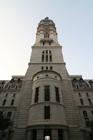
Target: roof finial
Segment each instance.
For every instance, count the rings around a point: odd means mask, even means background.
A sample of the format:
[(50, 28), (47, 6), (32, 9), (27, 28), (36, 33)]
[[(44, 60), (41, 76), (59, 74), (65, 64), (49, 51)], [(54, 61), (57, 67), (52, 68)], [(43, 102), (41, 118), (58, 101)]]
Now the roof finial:
[(47, 16), (45, 19), (49, 19)]

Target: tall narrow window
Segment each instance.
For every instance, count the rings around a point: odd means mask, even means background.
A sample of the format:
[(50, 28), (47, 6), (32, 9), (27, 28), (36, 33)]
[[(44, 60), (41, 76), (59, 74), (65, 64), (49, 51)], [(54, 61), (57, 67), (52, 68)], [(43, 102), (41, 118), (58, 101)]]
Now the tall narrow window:
[(52, 70), (52, 66), (50, 66), (50, 70)]
[(48, 70), (48, 66), (46, 66), (46, 70)]
[(44, 67), (42, 65), (41, 69), (44, 70)]
[(32, 131), (32, 140), (37, 140), (37, 131), (38, 130), (34, 129)]
[(60, 102), (59, 95), (59, 88), (57, 87), (55, 87), (56, 97), (56, 102)]
[(45, 86), (45, 101), (50, 101), (49, 88), (49, 86)]
[(86, 126), (88, 126), (88, 123), (89, 119), (86, 111), (83, 111), (84, 121), (85, 119)]
[(52, 55), (50, 55), (50, 62), (52, 62)]
[(8, 95), (8, 93), (6, 93), (5, 97), (9, 96)]
[(42, 62), (44, 62), (44, 55), (42, 55)]
[(50, 119), (50, 106), (45, 106), (44, 111), (44, 116), (45, 114), (44, 118), (46, 119)]
[(38, 86), (35, 90), (35, 103), (38, 102), (38, 98), (39, 92), (39, 88)]
[(90, 94), (86, 93), (86, 96), (89, 97), (89, 95)]
[(13, 98), (15, 98), (16, 94), (15, 92), (13, 95)]
[(46, 55), (46, 62), (48, 62), (48, 55)]
[(81, 106), (82, 105), (84, 105), (84, 103), (82, 99), (80, 99)]
[(77, 93), (79, 94), (80, 97), (81, 95), (81, 93)]
[(12, 114), (12, 112), (8, 112), (7, 114), (7, 118), (10, 118)]
[(6, 102), (6, 99), (4, 99), (2, 106), (4, 106)]
[(11, 104), (12, 107), (14, 104), (14, 99), (12, 99)]
[(91, 111), (91, 112), (93, 116), (93, 111)]
[(90, 99), (88, 99), (89, 105), (92, 105), (92, 103)]

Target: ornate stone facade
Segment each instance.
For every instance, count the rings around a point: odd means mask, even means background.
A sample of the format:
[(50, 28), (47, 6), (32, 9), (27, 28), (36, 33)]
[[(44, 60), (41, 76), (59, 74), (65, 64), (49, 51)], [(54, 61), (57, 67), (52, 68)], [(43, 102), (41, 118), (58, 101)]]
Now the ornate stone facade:
[(38, 25), (35, 44), (32, 47), (32, 52), (31, 57), (27, 71), (25, 76), (13, 76), (10, 81), (0, 81), (0, 110), (4, 111), (5, 114), (14, 122), (12, 128), (9, 128), (4, 134), (0, 133), (0, 138), (6, 140), (6, 139), (11, 140), (92, 140), (93, 136), (90, 131), (90, 130), (87, 126), (87, 121), (93, 119), (93, 81), (87, 80), (83, 80), (81, 76), (70, 76), (67, 71), (65, 65), (62, 52), (62, 46), (58, 43), (56, 30), (55, 23), (47, 17), (41, 21)]

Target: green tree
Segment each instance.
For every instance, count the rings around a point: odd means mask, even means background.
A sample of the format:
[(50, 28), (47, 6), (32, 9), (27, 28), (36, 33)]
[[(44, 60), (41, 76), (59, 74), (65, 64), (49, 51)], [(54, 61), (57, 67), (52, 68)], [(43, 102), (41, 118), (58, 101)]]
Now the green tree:
[(13, 123), (10, 119), (5, 116), (7, 115), (4, 115), (3, 111), (0, 111), (0, 130), (3, 131), (8, 128), (8, 127), (13, 125)]
[(89, 121), (88, 122), (88, 126), (91, 130), (93, 134), (93, 120)]

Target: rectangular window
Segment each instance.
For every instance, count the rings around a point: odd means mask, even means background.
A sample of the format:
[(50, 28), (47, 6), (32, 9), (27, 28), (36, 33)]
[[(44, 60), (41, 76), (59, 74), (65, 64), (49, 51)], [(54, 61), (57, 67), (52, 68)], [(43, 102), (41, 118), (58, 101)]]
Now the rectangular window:
[(4, 106), (6, 102), (6, 99), (4, 99), (2, 106)]
[(86, 96), (89, 97), (89, 95), (90, 94), (86, 93)]
[(42, 55), (42, 62), (44, 62), (44, 55)]
[(59, 88), (57, 87), (55, 87), (56, 97), (56, 102), (60, 102), (59, 95)]
[(52, 62), (52, 56), (50, 54), (50, 62)]
[(39, 88), (38, 86), (35, 90), (35, 103), (38, 102), (38, 98), (39, 92)]
[(44, 118), (46, 119), (50, 119), (50, 106), (45, 106), (44, 111), (45, 117)]
[(16, 94), (15, 92), (13, 95), (13, 98), (15, 98)]
[(44, 67), (42, 65), (41, 69), (44, 70)]
[(79, 94), (80, 97), (81, 95), (81, 93), (77, 93)]
[(93, 111), (91, 111), (91, 112), (93, 116)]
[(37, 140), (37, 131), (38, 130), (34, 129), (32, 131), (32, 140)]
[(52, 70), (52, 66), (50, 66), (50, 70)]
[(82, 105), (84, 105), (84, 103), (82, 99), (80, 99), (81, 106)]
[(10, 118), (12, 114), (12, 112), (8, 112), (7, 117)]
[(8, 97), (8, 93), (6, 93), (5, 97)]
[(46, 62), (48, 62), (48, 55), (46, 55)]
[(49, 86), (45, 86), (45, 101), (50, 101), (49, 90)]
[(14, 99), (12, 99), (11, 104), (12, 107), (14, 104)]
[(92, 103), (90, 99), (88, 99), (89, 105), (92, 105)]

